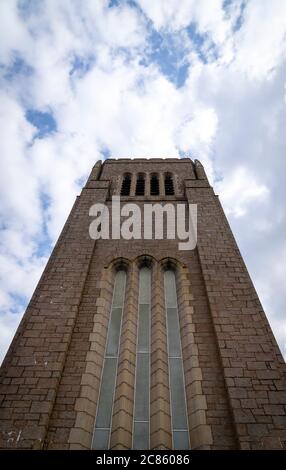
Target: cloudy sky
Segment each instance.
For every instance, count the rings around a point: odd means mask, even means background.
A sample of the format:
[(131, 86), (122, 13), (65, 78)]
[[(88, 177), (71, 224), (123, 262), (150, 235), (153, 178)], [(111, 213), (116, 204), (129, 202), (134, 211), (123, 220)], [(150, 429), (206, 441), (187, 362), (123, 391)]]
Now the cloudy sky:
[(0, 0), (0, 133), (0, 228), (1, 232), (0, 253), (0, 363), (6, 351), (70, 209), (96, 160), (109, 157), (169, 157), (190, 156), (203, 162), (214, 187), (220, 197), (257, 290), (282, 351), (286, 356), (286, 244), (285, 237), (286, 163), (286, 0), (112, 0)]

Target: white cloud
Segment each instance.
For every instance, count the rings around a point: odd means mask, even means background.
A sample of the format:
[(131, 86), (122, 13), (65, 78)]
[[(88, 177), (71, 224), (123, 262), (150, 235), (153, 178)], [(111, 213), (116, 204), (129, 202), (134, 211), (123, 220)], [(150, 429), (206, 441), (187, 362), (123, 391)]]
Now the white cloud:
[[(286, 334), (285, 309), (285, 300), (281, 293), (284, 292), (285, 287), (286, 267), (286, 246), (285, 242), (277, 247), (275, 245), (275, 241), (269, 237), (269, 247), (261, 261), (260, 270), (257, 266), (256, 280), (256, 284), (260, 297), (262, 303), (268, 316), (270, 323), (280, 347), (282, 353), (286, 358)], [(266, 274), (270, 272), (270, 276)], [(280, 296), (276, 294), (280, 292)]]
[(15, 227), (25, 230), (27, 234), (34, 235), (41, 227), (41, 213), (40, 202), (38, 198), (38, 182), (36, 177), (30, 166), (28, 147), (35, 131), (34, 127), (27, 122), (23, 109), (13, 98), (0, 92), (0, 122), (1, 134), (0, 147), (1, 151), (0, 170), (0, 186), (1, 204), (0, 213), (3, 220), (8, 220)]
[(203, 34), (210, 33), (215, 42), (221, 42), (224, 40), (229, 28), (228, 24), (228, 20), (222, 7), (224, 1), (220, 0), (214, 0), (210, 2), (207, 0), (201, 0), (198, 2), (195, 0), (181, 0), (180, 5), (174, 0), (170, 0), (167, 2), (163, 0), (151, 1), (153, 0), (138, 0), (138, 3), (146, 15), (153, 23), (155, 28), (158, 30), (165, 28), (172, 31), (176, 31), (186, 27), (192, 23), (196, 23), (198, 31)]
[(200, 159), (203, 163), (207, 172), (210, 181), (212, 181), (214, 177), (213, 172), (213, 165), (211, 160), (213, 153), (218, 123), (218, 119), (215, 110), (212, 108), (203, 108), (198, 105), (193, 107), (195, 108), (193, 115), (184, 123), (182, 125), (178, 133), (178, 144), (182, 150), (195, 156), (194, 158)]
[(0, 61), (5, 63), (10, 62), (12, 52), (21, 49), (22, 45), (26, 43), (29, 39), (29, 34), (25, 25), (21, 20), (18, 13), (16, 0), (3, 0), (0, 6), (1, 18), (0, 41)]
[(235, 217), (242, 217), (247, 213), (249, 206), (254, 204), (256, 205), (264, 201), (269, 195), (269, 190), (265, 185), (256, 181), (255, 176), (252, 175), (246, 167), (235, 167), (232, 173), (228, 175), (226, 179), (217, 184), (218, 191), (222, 198), (227, 216), (228, 215), (232, 215)]
[(260, 79), (269, 77), (285, 56), (286, 50), (285, 34), (286, 2), (283, 0), (273, 0), (270, 2), (267, 0), (253, 0), (248, 2), (245, 11), (243, 25), (236, 37), (236, 45), (237, 53), (235, 61), (235, 65), (238, 69), (243, 71), (253, 79)]

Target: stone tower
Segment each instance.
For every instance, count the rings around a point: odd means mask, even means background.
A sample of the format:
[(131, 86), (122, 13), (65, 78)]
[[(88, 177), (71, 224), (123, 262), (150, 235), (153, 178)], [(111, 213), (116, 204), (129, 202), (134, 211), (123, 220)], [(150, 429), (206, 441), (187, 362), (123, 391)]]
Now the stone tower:
[[(199, 161), (184, 159), (111, 159), (96, 163), (86, 184), (74, 205), (19, 327), (1, 368), (0, 403), (0, 448), (52, 449), (280, 449), (286, 446), (285, 402), (285, 365), (219, 201), (213, 190)], [(110, 206), (113, 195), (121, 195), (121, 203), (132, 202), (140, 206), (147, 203), (198, 204), (198, 241), (195, 250), (178, 250), (178, 239), (92, 239), (89, 234), (90, 208), (96, 202)]]

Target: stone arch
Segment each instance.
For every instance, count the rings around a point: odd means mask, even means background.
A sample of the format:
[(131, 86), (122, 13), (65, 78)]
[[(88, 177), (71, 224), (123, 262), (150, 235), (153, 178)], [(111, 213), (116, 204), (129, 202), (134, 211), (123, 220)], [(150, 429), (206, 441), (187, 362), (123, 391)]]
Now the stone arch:
[(183, 269), (184, 265), (178, 259), (171, 257), (164, 257), (166, 258), (162, 258), (159, 262), (160, 265), (162, 270), (164, 271), (168, 269), (174, 270), (176, 274), (182, 267)]
[(138, 268), (139, 269), (144, 266), (147, 266), (151, 268), (152, 270), (152, 268), (157, 261), (152, 255), (146, 254), (140, 254), (142, 255), (138, 255), (133, 261), (133, 262)]
[(131, 264), (131, 261), (125, 257), (117, 257), (112, 260), (106, 268), (109, 269), (110, 269), (115, 273), (120, 270), (123, 270), (127, 272), (130, 268)]

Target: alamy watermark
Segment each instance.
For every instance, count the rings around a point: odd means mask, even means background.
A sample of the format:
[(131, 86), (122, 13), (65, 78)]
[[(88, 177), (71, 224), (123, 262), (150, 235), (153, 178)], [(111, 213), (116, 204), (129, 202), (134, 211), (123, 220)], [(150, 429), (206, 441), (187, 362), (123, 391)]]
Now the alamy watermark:
[(89, 234), (92, 239), (108, 239), (141, 240), (139, 239), (149, 240), (153, 239), (160, 240), (167, 239), (171, 240), (177, 239), (181, 241), (178, 244), (179, 250), (192, 250), (196, 247), (197, 241), (197, 204), (146, 203), (141, 206), (135, 203), (127, 203), (121, 206), (120, 196), (113, 196), (110, 209), (107, 205), (101, 203), (97, 203), (91, 206), (89, 211), (89, 215), (96, 218), (91, 223), (89, 227)]

